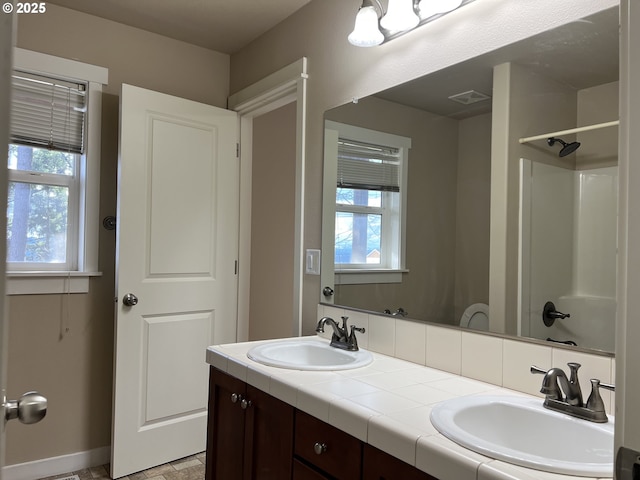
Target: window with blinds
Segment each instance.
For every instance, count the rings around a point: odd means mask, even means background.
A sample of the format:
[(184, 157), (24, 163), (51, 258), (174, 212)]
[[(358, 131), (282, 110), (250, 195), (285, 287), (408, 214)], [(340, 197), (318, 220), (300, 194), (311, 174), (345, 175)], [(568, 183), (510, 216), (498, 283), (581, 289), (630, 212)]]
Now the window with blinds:
[(72, 153), (84, 153), (86, 102), (86, 84), (72, 82), (17, 71), (12, 75), (11, 143), (62, 151)]
[(401, 152), (399, 148), (371, 144), (343, 138), (339, 138), (338, 145), (337, 186), (341, 188), (347, 188), (380, 191), (400, 192), (400, 177), (399, 172), (400, 168)]
[(7, 263), (9, 271), (39, 271), (44, 270), (69, 271), (78, 269), (78, 245), (80, 218), (80, 165), (85, 149), (85, 131), (87, 107), (86, 96), (87, 88), (86, 84), (22, 72), (14, 71), (12, 82), (10, 141), (8, 156), (7, 249)]
[(339, 135), (338, 139), (337, 152), (336, 204), (335, 217), (335, 267), (340, 270), (349, 269), (386, 269), (397, 268), (398, 262), (401, 202), (400, 198), (402, 161), (404, 153), (402, 148), (368, 142)]

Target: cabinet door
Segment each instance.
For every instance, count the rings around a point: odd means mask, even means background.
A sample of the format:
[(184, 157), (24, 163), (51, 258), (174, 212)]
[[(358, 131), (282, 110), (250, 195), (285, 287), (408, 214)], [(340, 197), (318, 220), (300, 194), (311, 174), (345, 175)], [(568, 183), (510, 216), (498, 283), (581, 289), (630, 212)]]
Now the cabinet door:
[(245, 465), (244, 480), (251, 480), (256, 479), (263, 480), (277, 480), (290, 479), (292, 471), (293, 447), (294, 412), (293, 407), (247, 384), (246, 397), (250, 404), (246, 407), (245, 448)]
[(437, 479), (398, 459), (367, 444), (364, 448), (363, 473), (362, 480), (437, 480)]
[(246, 387), (245, 383), (223, 372), (211, 367), (210, 371), (208, 417), (206, 472), (206, 480), (238, 480), (242, 478), (244, 459), (245, 412), (240, 406), (240, 398), (246, 395)]

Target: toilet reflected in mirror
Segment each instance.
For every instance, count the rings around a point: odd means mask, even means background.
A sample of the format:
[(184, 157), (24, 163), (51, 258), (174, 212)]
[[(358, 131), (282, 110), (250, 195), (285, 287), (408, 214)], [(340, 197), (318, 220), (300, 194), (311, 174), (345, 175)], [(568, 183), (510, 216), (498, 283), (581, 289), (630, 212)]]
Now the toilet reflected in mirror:
[(475, 330), (485, 331), (489, 331), (489, 305), (482, 303), (475, 303), (466, 308), (460, 320), (460, 326), (463, 328), (467, 328)]

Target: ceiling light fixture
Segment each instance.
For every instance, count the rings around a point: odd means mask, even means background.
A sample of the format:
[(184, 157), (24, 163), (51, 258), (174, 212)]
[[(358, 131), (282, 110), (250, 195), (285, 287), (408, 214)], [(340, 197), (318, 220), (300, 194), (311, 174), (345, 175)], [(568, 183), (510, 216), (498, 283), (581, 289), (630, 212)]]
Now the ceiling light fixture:
[(361, 47), (372, 47), (410, 31), (418, 26), (434, 20), (475, 0), (388, 0), (388, 6), (386, 11), (379, 0), (364, 0), (356, 16), (354, 31), (348, 37), (349, 42), (353, 45)]

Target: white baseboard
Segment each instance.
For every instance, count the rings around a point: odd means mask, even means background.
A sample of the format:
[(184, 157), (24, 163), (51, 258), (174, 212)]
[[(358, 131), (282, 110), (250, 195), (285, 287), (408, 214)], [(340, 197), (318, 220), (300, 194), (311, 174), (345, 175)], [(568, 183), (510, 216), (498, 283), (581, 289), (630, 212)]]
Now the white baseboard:
[(88, 468), (102, 465), (110, 463), (111, 447), (107, 446), (86, 451), (55, 457), (48, 458), (24, 463), (6, 466), (2, 472), (2, 480), (34, 480), (55, 475), (63, 474)]

